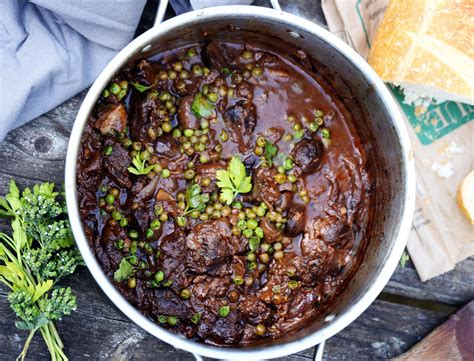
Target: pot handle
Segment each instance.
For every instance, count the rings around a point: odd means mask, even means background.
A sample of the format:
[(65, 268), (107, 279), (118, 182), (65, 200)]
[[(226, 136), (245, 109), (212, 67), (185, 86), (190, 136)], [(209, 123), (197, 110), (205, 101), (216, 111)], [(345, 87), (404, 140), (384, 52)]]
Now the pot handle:
[[(157, 10), (153, 27), (158, 25), (163, 22), (164, 17), (170, 0), (160, 0)], [(325, 341), (323, 340), (321, 343), (315, 346), (314, 361), (322, 361), (323, 357)], [(272, 7), (276, 10), (281, 11), (281, 7), (278, 0), (269, 0)], [(197, 361), (202, 361), (203, 357), (197, 354), (193, 354), (196, 360)]]

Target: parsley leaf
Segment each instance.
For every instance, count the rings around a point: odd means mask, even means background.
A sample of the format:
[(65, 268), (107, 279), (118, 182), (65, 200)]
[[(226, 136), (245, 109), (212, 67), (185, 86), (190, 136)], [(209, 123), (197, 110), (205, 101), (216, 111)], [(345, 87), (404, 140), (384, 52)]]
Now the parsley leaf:
[(149, 86), (144, 85), (136, 82), (131, 82), (131, 83), (135, 88), (137, 90), (141, 93), (146, 92), (144, 91), (148, 90), (154, 86), (155, 86), (156, 82)]
[(194, 210), (199, 210), (201, 213), (205, 209), (206, 205), (210, 198), (208, 193), (201, 193), (201, 188), (199, 184), (193, 184), (187, 188), (185, 197), (186, 203), (186, 208), (183, 215), (190, 213)]
[(134, 267), (133, 266), (126, 258), (122, 258), (121, 263), (120, 261), (119, 267), (114, 273), (114, 280), (118, 282), (126, 280), (132, 275), (134, 271)]
[(246, 175), (245, 167), (239, 157), (233, 157), (230, 162), (228, 166), (227, 170), (221, 170), (217, 171), (216, 176), (217, 180), (218, 180), (217, 184), (221, 191), (221, 197), (227, 204), (231, 204), (233, 200), (238, 194), (247, 193), (252, 189), (251, 177)]
[(272, 164), (272, 161), (276, 154), (278, 150), (277, 146), (276, 146), (267, 140), (265, 144), (265, 157), (271, 168)]
[(145, 167), (146, 160), (141, 160), (140, 156), (140, 152), (137, 152), (136, 156), (133, 158), (132, 162), (133, 166), (128, 167), (128, 171), (133, 174), (138, 175), (145, 175), (155, 168), (155, 165), (151, 165), (147, 167)]
[(214, 112), (214, 105), (208, 101), (202, 93), (197, 93), (195, 97), (191, 106), (191, 111), (197, 116), (205, 118), (208, 118), (212, 116)]
[(406, 262), (410, 260), (410, 256), (405, 252), (407, 251), (404, 251), (401, 257), (400, 262), (401, 267), (404, 268), (406, 266)]

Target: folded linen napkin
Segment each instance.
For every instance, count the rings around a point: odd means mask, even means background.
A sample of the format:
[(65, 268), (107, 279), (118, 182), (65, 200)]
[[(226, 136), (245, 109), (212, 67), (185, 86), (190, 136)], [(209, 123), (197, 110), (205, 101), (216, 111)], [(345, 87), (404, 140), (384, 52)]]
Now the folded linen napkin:
[(0, 0), (0, 141), (4, 138), (7, 132), (48, 111), (89, 86), (114, 55), (132, 39), (146, 0)]

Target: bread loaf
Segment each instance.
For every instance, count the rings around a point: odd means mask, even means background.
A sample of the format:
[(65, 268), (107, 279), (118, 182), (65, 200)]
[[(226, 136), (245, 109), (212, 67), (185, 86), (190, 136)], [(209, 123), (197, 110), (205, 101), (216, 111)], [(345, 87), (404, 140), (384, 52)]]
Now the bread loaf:
[(405, 94), (405, 101), (410, 104), (418, 98), (430, 98), (438, 102), (450, 100), (474, 104), (474, 0), (391, 0), (378, 31), (369, 55), (368, 62), (384, 81), (401, 87)]

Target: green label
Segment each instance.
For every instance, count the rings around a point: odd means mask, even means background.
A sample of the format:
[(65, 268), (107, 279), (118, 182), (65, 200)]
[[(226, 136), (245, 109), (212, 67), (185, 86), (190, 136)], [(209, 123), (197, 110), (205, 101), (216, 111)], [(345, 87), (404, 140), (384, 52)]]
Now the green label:
[(431, 105), (418, 114), (415, 106), (408, 105), (403, 102), (404, 96), (397, 87), (390, 86), (392, 91), (414, 130), (420, 142), (424, 145), (428, 145), (453, 131), (464, 124), (474, 120), (474, 106), (466, 104), (448, 101), (438, 104)]

